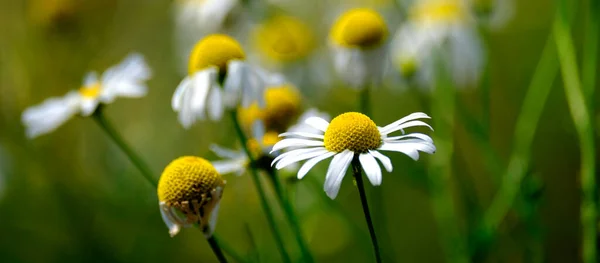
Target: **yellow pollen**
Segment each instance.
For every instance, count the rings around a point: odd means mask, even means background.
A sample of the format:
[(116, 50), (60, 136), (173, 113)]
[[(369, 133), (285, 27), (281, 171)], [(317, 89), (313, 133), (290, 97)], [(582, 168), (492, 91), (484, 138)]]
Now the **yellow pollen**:
[(174, 206), (183, 202), (204, 201), (203, 198), (210, 195), (211, 191), (225, 184), (221, 176), (212, 165), (210, 162), (202, 158), (190, 156), (184, 156), (173, 161), (166, 167), (161, 176), (159, 181), (157, 190), (159, 201), (164, 202), (168, 204)]
[(80, 95), (85, 98), (93, 99), (97, 98), (100, 94), (101, 90), (101, 84), (98, 82), (95, 83), (87, 86), (85, 86), (80, 88), (79, 91)]
[(360, 8), (356, 9), (352, 9), (343, 14), (338, 19), (331, 28), (330, 37), (337, 45), (344, 47), (373, 48), (381, 45), (387, 37), (388, 31), (387, 26), (383, 18), (376, 11), (365, 8)]
[(411, 19), (415, 21), (426, 22), (454, 22), (463, 20), (467, 15), (466, 11), (461, 5), (460, 1), (456, 0), (432, 0), (430, 1), (423, 1), (418, 4), (410, 11), (410, 15)]
[(367, 116), (361, 113), (353, 112), (349, 112), (336, 116), (330, 123), (324, 135), (324, 143), (326, 150), (334, 152), (341, 152), (345, 150), (349, 150), (356, 153), (362, 153), (376, 149), (381, 145), (381, 135), (375, 123)]
[(255, 45), (264, 55), (273, 60), (279, 62), (284, 62), (297, 60), (305, 57), (313, 50), (315, 42), (314, 36), (310, 28), (301, 21), (293, 17), (289, 16), (278, 15), (270, 19), (256, 29), (253, 35)]
[(265, 92), (265, 97), (266, 107), (262, 109), (255, 103), (247, 108), (240, 109), (240, 119), (245, 127), (250, 127), (257, 120), (263, 120), (266, 130), (273, 131), (281, 133), (286, 131), (295, 121), (301, 112), (301, 96), (295, 87), (290, 85), (284, 85), (282, 86), (269, 88)]
[(213, 66), (219, 68), (219, 73), (224, 74), (227, 69), (228, 62), (232, 60), (241, 60), (245, 59), (244, 51), (238, 42), (229, 36), (221, 34), (213, 34), (207, 36), (198, 42), (192, 51), (189, 62), (189, 73), (190, 75), (200, 70)]

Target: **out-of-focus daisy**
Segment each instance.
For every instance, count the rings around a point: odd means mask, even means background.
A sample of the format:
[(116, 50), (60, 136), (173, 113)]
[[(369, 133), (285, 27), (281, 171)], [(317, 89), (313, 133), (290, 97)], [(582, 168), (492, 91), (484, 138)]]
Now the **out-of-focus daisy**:
[(415, 78), (421, 86), (431, 87), (435, 79), (436, 55), (442, 56), (439, 60), (444, 62), (450, 72), (455, 83), (460, 87), (468, 86), (478, 82), (483, 66), (483, 49), (475, 26), (474, 19), (470, 12), (469, 7), (463, 0), (423, 0), (415, 3), (409, 11), (409, 21), (399, 28), (392, 45), (392, 59), (399, 71), (406, 79)]
[(26, 133), (29, 138), (33, 138), (43, 134), (51, 132), (75, 115), (90, 116), (97, 108), (99, 104), (107, 104), (111, 103), (118, 97), (128, 97), (135, 98), (144, 96), (147, 92), (147, 88), (144, 82), (151, 77), (151, 72), (149, 68), (146, 64), (142, 55), (135, 53), (125, 58), (121, 63), (106, 70), (99, 79), (95, 72), (91, 72), (86, 75), (84, 79), (83, 85), (78, 91), (72, 91), (61, 97), (48, 99), (41, 104), (26, 109), (22, 115), (22, 122), (26, 128)]
[(343, 80), (355, 88), (363, 88), (371, 84), (377, 83), (381, 80), (383, 73), (384, 61), (386, 60), (388, 28), (382, 16), (374, 10), (365, 8), (349, 9), (338, 18), (331, 28), (329, 37), (329, 41), (334, 53), (334, 65), (336, 70)]
[(379, 127), (366, 115), (354, 112), (348, 112), (335, 117), (330, 123), (318, 117), (306, 119), (307, 124), (318, 130), (318, 132), (292, 132), (281, 134), (285, 138), (274, 145), (272, 151), (277, 151), (288, 148), (293, 149), (276, 157), (273, 164), (277, 170), (298, 162), (307, 160), (298, 171), (298, 179), (302, 179), (317, 163), (333, 156), (326, 175), (324, 189), (328, 196), (333, 199), (337, 196), (340, 186), (348, 168), (353, 159), (359, 161), (365, 173), (372, 185), (377, 186), (382, 183), (382, 172), (377, 161), (378, 159), (388, 172), (392, 171), (391, 160), (379, 151), (394, 151), (403, 153), (413, 159), (418, 161), (420, 151), (432, 154), (436, 149), (431, 138), (427, 135), (420, 133), (412, 133), (404, 135), (389, 137), (391, 133), (411, 127), (420, 126), (431, 127), (427, 124), (417, 119), (431, 118), (423, 113), (414, 113), (383, 127)]
[(214, 231), (216, 224), (219, 205), (226, 182), (222, 178), (219, 172), (215, 169), (211, 163), (202, 158), (190, 156), (185, 156), (172, 161), (164, 170), (159, 181), (157, 190), (160, 210), (163, 220), (169, 229), (170, 236), (174, 236), (180, 231), (181, 227), (189, 227), (197, 224), (204, 233), (207, 238), (211, 236)]
[(467, 0), (470, 4), (473, 11), (477, 17), (479, 22), (492, 29), (499, 29), (505, 26), (510, 20), (513, 16), (514, 12), (514, 4), (513, 0)]
[(211, 120), (220, 120), (225, 109), (234, 109), (239, 106), (240, 100), (243, 107), (247, 107), (257, 100), (259, 106), (264, 106), (263, 94), (266, 86), (271, 82), (271, 75), (264, 70), (256, 66), (252, 66), (245, 61), (245, 54), (239, 43), (228, 35), (214, 34), (206, 37), (197, 43), (192, 52), (189, 62), (189, 75), (179, 84), (172, 98), (172, 107), (178, 114), (179, 121), (185, 128), (189, 128), (197, 119), (203, 120), (207, 110)]
[(239, 109), (240, 120), (245, 127), (249, 127), (259, 120), (263, 122), (266, 130), (281, 133), (286, 131), (289, 126), (293, 124), (300, 114), (302, 110), (302, 102), (301, 97), (297, 89), (292, 84), (287, 84), (275, 87), (271, 87), (265, 91), (264, 95), (265, 103), (265, 108), (260, 108), (258, 104), (254, 103), (249, 107)]

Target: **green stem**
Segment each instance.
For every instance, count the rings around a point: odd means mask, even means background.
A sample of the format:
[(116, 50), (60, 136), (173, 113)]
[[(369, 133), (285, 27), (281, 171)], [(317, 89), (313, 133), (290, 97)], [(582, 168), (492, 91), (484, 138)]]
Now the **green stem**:
[(134, 165), (141, 173), (146, 180), (148, 182), (155, 188), (157, 188), (157, 181), (153, 177), (152, 172), (149, 168), (147, 164), (133, 151), (123, 139), (110, 122), (106, 119), (104, 115), (102, 106), (99, 106), (92, 116), (93, 118), (103, 130), (117, 145), (125, 154)]
[(378, 263), (382, 262), (380, 251), (375, 232), (373, 224), (369, 210), (368, 203), (364, 186), (362, 175), (362, 168), (357, 156), (356, 154), (352, 161), (353, 175), (355, 179), (359, 193), (363, 210), (368, 227), (375, 255), (376, 261)]
[(588, 263), (593, 263), (597, 262), (596, 239), (597, 232), (596, 228), (597, 224), (596, 190), (595, 167), (595, 155), (594, 132), (590, 120), (590, 115), (586, 106), (585, 96), (579, 78), (575, 52), (571, 36), (570, 28), (566, 16), (565, 0), (559, 2), (559, 13), (553, 24), (553, 30), (558, 53), (567, 101), (578, 136), (580, 146), (581, 162), (581, 188), (583, 193), (581, 207), (581, 222), (583, 229), (582, 233), (583, 243), (583, 262)]
[[(249, 170), (254, 184), (259, 195), (260, 200), (262, 208), (267, 218), (268, 224), (274, 237), (279, 251), (282, 257), (283, 261), (288, 263), (292, 261), (291, 260), (284, 246), (283, 239), (277, 228), (275, 219), (272, 211), (268, 203), (265, 191), (260, 181), (256, 167), (252, 165)], [(247, 156), (250, 164), (251, 164), (255, 164), (255, 160), (247, 144), (247, 138), (240, 124), (238, 119), (236, 110), (232, 110), (230, 113), (233, 124), (243, 149)]]
[(437, 85), (434, 91), (432, 105), (432, 115), (435, 116), (433, 125), (436, 130), (433, 138), (436, 143), (437, 150), (431, 159), (429, 173), (429, 181), (433, 211), (437, 224), (443, 250), (449, 262), (461, 263), (469, 261), (466, 240), (459, 228), (459, 223), (454, 205), (452, 190), (452, 158), (454, 150), (454, 133), (455, 91), (442, 60), (438, 59), (436, 63)]
[(371, 87), (366, 86), (362, 89), (359, 94), (359, 108), (360, 112), (372, 118), (371, 114), (371, 110), (370, 93)]
[(215, 255), (220, 263), (226, 263), (228, 262), (223, 253), (214, 235), (207, 238), (207, 240), (208, 242)]
[(500, 224), (512, 206), (518, 194), (521, 183), (528, 169), (532, 143), (538, 122), (542, 113), (556, 75), (558, 70), (555, 47), (551, 35), (543, 50), (541, 58), (536, 68), (524, 99), (522, 108), (516, 122), (513, 149), (500, 188), (494, 197), (491, 204), (484, 215), (483, 222), (482, 236), (487, 239), (491, 239), (497, 230)]
[(275, 192), (278, 197), (279, 201), (288, 220), (291, 226), (295, 236), (297, 242), (303, 255), (303, 262), (314, 262), (314, 260), (302, 233), (297, 216), (292, 207), (286, 194), (284, 193), (282, 184), (276, 169), (268, 169), (267, 173), (268, 172), (271, 178)]

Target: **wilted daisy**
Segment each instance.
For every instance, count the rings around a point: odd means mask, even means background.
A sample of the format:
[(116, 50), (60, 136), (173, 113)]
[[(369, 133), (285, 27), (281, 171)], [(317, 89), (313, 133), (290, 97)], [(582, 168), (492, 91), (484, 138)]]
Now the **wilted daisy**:
[(246, 63), (244, 51), (238, 42), (229, 36), (218, 34), (214, 34), (206, 37), (196, 44), (189, 60), (189, 75), (179, 84), (172, 98), (172, 107), (178, 114), (179, 121), (185, 128), (189, 128), (197, 119), (203, 120), (207, 110), (211, 120), (220, 120), (225, 109), (234, 109), (239, 106), (240, 100), (243, 107), (247, 107), (257, 100), (260, 107), (264, 106), (263, 94), (266, 86), (276, 81), (272, 75), (260, 68)]
[(274, 145), (272, 151), (276, 151), (288, 148), (293, 149), (278, 156), (272, 163), (276, 169), (281, 169), (291, 164), (306, 160), (299, 170), (297, 175), (300, 180), (319, 162), (328, 158), (333, 157), (326, 174), (324, 189), (328, 196), (333, 199), (337, 196), (341, 183), (352, 160), (356, 158), (359, 162), (372, 185), (377, 186), (382, 183), (382, 173), (377, 160), (381, 163), (388, 172), (392, 171), (391, 160), (379, 151), (394, 151), (403, 153), (413, 159), (418, 161), (420, 151), (432, 154), (436, 149), (431, 138), (427, 135), (420, 133), (414, 133), (398, 136), (388, 137), (391, 133), (411, 127), (419, 126), (432, 127), (417, 119), (427, 119), (431, 117), (423, 113), (414, 113), (383, 127), (379, 127), (366, 115), (355, 112), (348, 112), (335, 117), (330, 123), (323, 119), (316, 117), (305, 120), (307, 124), (318, 130), (318, 132), (292, 132), (281, 134), (285, 138)]
[(475, 22), (467, 4), (460, 0), (424, 0), (416, 2), (409, 11), (409, 20), (399, 28), (392, 45), (392, 59), (401, 74), (407, 79), (415, 78), (421, 86), (431, 87), (435, 78), (436, 56), (440, 56), (440, 61), (444, 62), (450, 72), (455, 83), (460, 87), (476, 84), (479, 79), (483, 65), (483, 49), (475, 26)]
[(219, 205), (226, 182), (222, 178), (219, 172), (215, 169), (211, 163), (202, 158), (190, 156), (185, 156), (172, 161), (165, 169), (160, 178), (157, 191), (160, 210), (163, 220), (169, 229), (170, 236), (174, 236), (180, 231), (181, 227), (189, 227), (197, 224), (204, 233), (207, 238), (211, 236), (215, 229)]
[(330, 30), (329, 41), (334, 53), (334, 65), (337, 72), (341, 75), (342, 79), (355, 88), (363, 88), (371, 84), (379, 82), (381, 80), (385, 63), (388, 29), (386, 24), (382, 16), (374, 10), (365, 8), (358, 8), (349, 10), (342, 14), (333, 25)]
[(26, 109), (22, 115), (22, 122), (26, 128), (26, 133), (29, 138), (33, 138), (52, 131), (77, 114), (84, 116), (90, 116), (97, 108), (99, 104), (106, 104), (111, 103), (118, 97), (130, 97), (135, 98), (144, 96), (147, 92), (147, 88), (143, 82), (151, 77), (151, 72), (149, 68), (146, 64), (142, 55), (135, 53), (125, 58), (121, 63), (106, 70), (99, 79), (95, 72), (91, 72), (86, 75), (84, 79), (83, 85), (78, 91), (72, 91), (61, 97), (48, 99), (41, 104)]

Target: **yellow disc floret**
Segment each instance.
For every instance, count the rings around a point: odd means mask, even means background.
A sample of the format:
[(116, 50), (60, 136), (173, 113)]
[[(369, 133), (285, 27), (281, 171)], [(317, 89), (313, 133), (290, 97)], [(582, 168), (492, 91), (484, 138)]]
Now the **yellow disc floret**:
[(101, 84), (98, 82), (94, 83), (94, 84), (82, 87), (79, 90), (80, 95), (85, 98), (92, 99), (96, 98), (100, 95), (101, 89)]
[(291, 61), (303, 58), (311, 52), (314, 46), (314, 37), (309, 27), (302, 22), (294, 17), (279, 15), (270, 19), (258, 27), (253, 36), (255, 44), (260, 51), (269, 58), (275, 61), (282, 62)]
[(423, 1), (416, 5), (410, 12), (410, 16), (412, 21), (427, 22), (437, 22), (439, 23), (460, 21), (467, 17), (467, 13), (465, 9), (458, 0), (433, 0), (429, 1)]
[(220, 73), (224, 74), (227, 69), (228, 62), (232, 60), (241, 60), (245, 59), (244, 51), (238, 42), (229, 36), (220, 34), (214, 34), (212, 35), (208, 35), (197, 43), (192, 51), (189, 62), (189, 73), (190, 75), (200, 70), (213, 66), (218, 68)]
[(367, 116), (361, 113), (353, 112), (348, 112), (335, 117), (330, 123), (324, 135), (324, 143), (326, 150), (334, 152), (341, 152), (345, 150), (349, 150), (356, 153), (362, 153), (376, 149), (381, 145), (381, 135), (375, 123)]
[(330, 37), (337, 45), (345, 47), (370, 48), (379, 46), (383, 43), (387, 36), (388, 32), (387, 26), (383, 18), (376, 11), (365, 8), (351, 9), (339, 17), (332, 27), (330, 33)]
[(164, 170), (159, 181), (157, 190), (159, 201), (175, 206), (180, 203), (196, 201), (207, 201), (202, 199), (210, 195), (211, 191), (220, 186), (224, 186), (224, 182), (221, 176), (210, 162), (202, 158), (190, 156), (184, 156), (172, 161)]
[(291, 124), (293, 124), (301, 112), (301, 97), (296, 88), (290, 85), (283, 85), (278, 87), (273, 87), (266, 90), (264, 94), (266, 105), (262, 110), (256, 102), (247, 108), (240, 109), (240, 118), (242, 122), (246, 127), (250, 127), (256, 120), (263, 120), (266, 130), (279, 132), (280, 133), (285, 132)]

